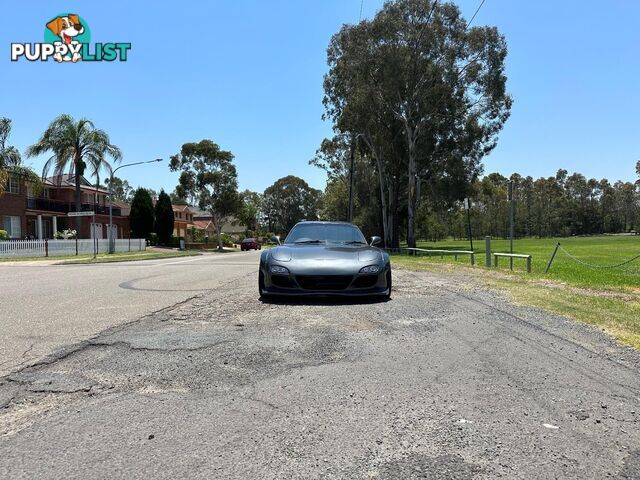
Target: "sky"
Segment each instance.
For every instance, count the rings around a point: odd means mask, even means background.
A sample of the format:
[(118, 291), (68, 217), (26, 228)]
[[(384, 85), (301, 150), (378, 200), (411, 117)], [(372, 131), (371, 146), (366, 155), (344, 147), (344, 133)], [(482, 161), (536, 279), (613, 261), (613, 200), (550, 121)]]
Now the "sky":
[[(326, 70), (326, 48), (332, 35), (344, 24), (359, 21), (361, 0), (184, 0), (180, 2), (116, 0), (105, 2), (33, 0), (4, 2), (7, 20), (0, 31), (0, 72), (0, 115), (14, 120), (10, 143), (22, 150), (37, 140), (51, 120), (61, 113), (88, 118), (110, 134), (112, 142), (122, 149), (125, 163), (163, 158), (166, 162), (121, 169), (118, 175), (136, 186), (173, 191), (178, 175), (169, 171), (168, 160), (186, 142), (211, 139), (235, 155), (240, 188), (262, 191), (280, 177), (292, 174), (303, 178), (313, 187), (324, 188), (325, 173), (307, 164), (324, 138), (332, 135), (331, 124), (322, 120), (322, 81)], [(484, 160), (485, 172), (518, 173), (535, 177), (554, 175), (559, 168), (581, 172), (588, 177), (635, 180), (635, 163), (640, 157), (638, 128), (640, 63), (638, 33), (640, 2), (633, 0), (539, 0), (533, 3), (516, 0), (486, 0), (473, 25), (496, 25), (510, 46), (507, 62), (508, 89), (514, 98), (513, 113), (500, 134), (497, 148)], [(89, 24), (93, 42), (130, 42), (132, 46), (127, 62), (81, 62), (75, 65), (46, 62), (9, 61), (11, 42), (42, 42), (45, 24), (59, 13), (76, 12)], [(382, 5), (382, 0), (362, 0), (362, 16), (370, 19)], [(463, 15), (470, 19), (482, 0), (458, 0)], [(45, 158), (31, 158), (24, 161), (40, 173)]]

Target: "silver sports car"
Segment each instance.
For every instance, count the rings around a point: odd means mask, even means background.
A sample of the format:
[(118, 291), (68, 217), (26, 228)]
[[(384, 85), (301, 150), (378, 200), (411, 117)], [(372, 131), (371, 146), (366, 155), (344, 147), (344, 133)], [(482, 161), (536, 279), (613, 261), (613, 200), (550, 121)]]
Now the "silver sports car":
[(359, 228), (349, 223), (335, 222), (304, 221), (296, 224), (289, 233), (283, 243), (276, 238), (279, 245), (262, 253), (260, 261), (259, 282), (259, 292), (261, 296), (274, 295), (332, 295), (355, 296), (383, 296), (389, 298), (391, 294), (392, 278), (389, 255), (374, 245), (380, 243), (380, 237), (373, 237), (369, 245)]

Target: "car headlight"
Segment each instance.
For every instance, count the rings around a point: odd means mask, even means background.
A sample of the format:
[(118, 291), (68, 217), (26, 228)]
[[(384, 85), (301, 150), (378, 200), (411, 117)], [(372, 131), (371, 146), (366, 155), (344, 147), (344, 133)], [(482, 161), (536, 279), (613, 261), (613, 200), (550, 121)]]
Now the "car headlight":
[(284, 267), (277, 265), (271, 265), (270, 267), (270, 271), (271, 273), (280, 274), (284, 274), (289, 273), (288, 269)]
[(360, 269), (360, 273), (364, 273), (369, 274), (377, 273), (380, 271), (380, 267), (376, 265), (369, 265), (371, 266), (362, 267), (364, 268)]

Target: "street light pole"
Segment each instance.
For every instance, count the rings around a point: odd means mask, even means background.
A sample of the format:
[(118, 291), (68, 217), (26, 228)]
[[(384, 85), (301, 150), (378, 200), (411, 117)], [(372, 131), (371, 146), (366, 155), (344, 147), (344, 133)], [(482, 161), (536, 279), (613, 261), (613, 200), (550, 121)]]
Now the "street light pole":
[(113, 227), (112, 223), (113, 219), (112, 211), (113, 201), (113, 181), (115, 172), (120, 169), (126, 167), (150, 163), (160, 162), (164, 159), (158, 158), (158, 159), (147, 161), (131, 163), (118, 166), (117, 168), (111, 171), (109, 186), (109, 230), (108, 228), (109, 250), (108, 248), (110, 254), (114, 253), (113, 231)]

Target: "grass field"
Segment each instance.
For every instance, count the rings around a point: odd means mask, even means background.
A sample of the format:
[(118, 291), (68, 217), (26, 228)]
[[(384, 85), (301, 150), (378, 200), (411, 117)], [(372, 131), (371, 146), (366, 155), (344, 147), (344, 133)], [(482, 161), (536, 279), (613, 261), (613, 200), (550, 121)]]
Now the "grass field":
[[(514, 241), (514, 253), (532, 254), (532, 276), (565, 282), (578, 286), (601, 289), (606, 288), (640, 288), (640, 258), (629, 264), (618, 268), (606, 269), (595, 269), (586, 267), (571, 259), (563, 250), (559, 250), (548, 274), (543, 274), (557, 242), (572, 255), (585, 262), (601, 266), (616, 264), (640, 254), (640, 236), (596, 236), (547, 239), (523, 239)], [(469, 241), (445, 241), (436, 243), (428, 242), (419, 242), (418, 247), (429, 249), (454, 249), (469, 250)], [(476, 239), (474, 246), (476, 253), (476, 265), (485, 266), (485, 241)], [(509, 240), (492, 240), (492, 252), (509, 252)], [(525, 272), (526, 266), (524, 259), (514, 259), (514, 271)], [(454, 262), (453, 256), (446, 256), (443, 260), (438, 256), (431, 256), (431, 262)], [(509, 259), (500, 258), (499, 268), (509, 270)], [(458, 256), (458, 264), (469, 264), (468, 256)]]
[[(514, 260), (514, 272), (509, 272), (509, 259), (501, 259), (500, 268), (488, 270), (485, 266), (485, 248), (484, 241), (474, 243), (476, 254), (476, 267), (469, 267), (469, 256), (459, 256), (456, 262), (453, 256), (420, 256), (392, 255), (392, 263), (398, 267), (416, 270), (435, 270), (441, 272), (465, 270), (470, 277), (490, 288), (495, 288), (505, 292), (517, 303), (535, 306), (600, 328), (613, 336), (623, 343), (640, 349), (640, 259), (622, 267), (607, 269), (592, 269), (578, 263), (560, 249), (548, 274), (543, 273), (557, 241), (579, 260), (600, 266), (616, 264), (640, 254), (640, 237), (624, 236), (599, 236), (550, 239), (524, 239), (514, 241), (514, 253), (531, 254), (533, 258), (531, 275), (526, 273), (524, 260)], [(451, 241), (436, 242), (420, 242), (418, 248), (469, 250), (469, 242)], [(509, 252), (509, 242), (503, 240), (492, 240), (493, 252)]]

